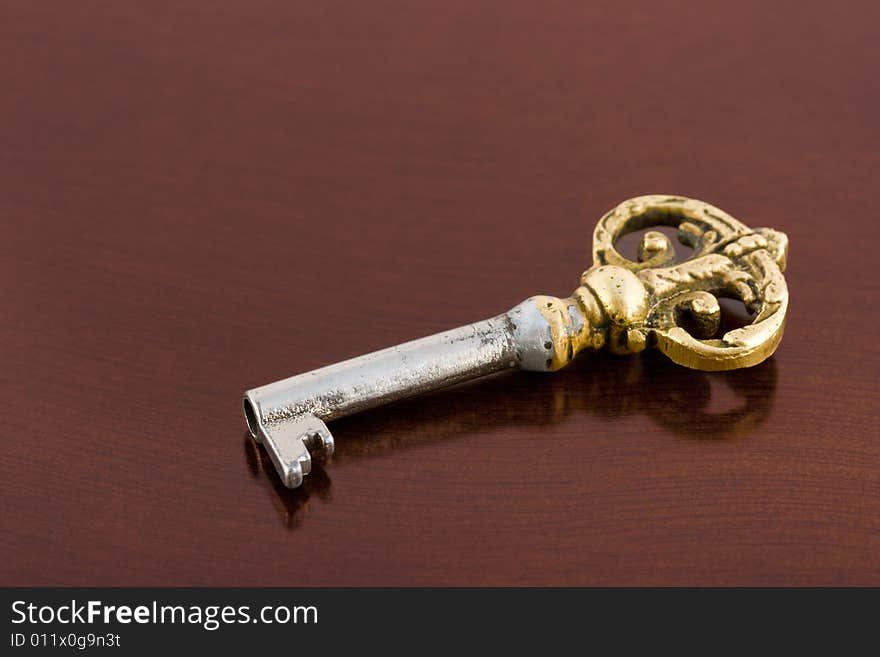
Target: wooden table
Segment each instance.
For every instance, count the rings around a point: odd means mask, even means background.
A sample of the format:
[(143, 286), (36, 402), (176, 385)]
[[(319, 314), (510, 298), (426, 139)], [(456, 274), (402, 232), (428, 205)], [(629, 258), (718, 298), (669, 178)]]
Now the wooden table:
[[(880, 157), (876, 3), (657, 3), (289, 2), (45, 3), (20, 0), (0, 8), (0, 400), (3, 446), (0, 458), (0, 585), (217, 585), (880, 584), (880, 437), (878, 433), (877, 189)], [(504, 375), (336, 422), (337, 456), (300, 491), (283, 489), (245, 433), (239, 397), (245, 388), (504, 311), (532, 293), (569, 294), (588, 262), (592, 228), (600, 214), (627, 197), (660, 191), (711, 201), (752, 226), (774, 226), (790, 236), (788, 330), (776, 357), (753, 370), (711, 375), (683, 370), (659, 357), (588, 357), (556, 376)]]

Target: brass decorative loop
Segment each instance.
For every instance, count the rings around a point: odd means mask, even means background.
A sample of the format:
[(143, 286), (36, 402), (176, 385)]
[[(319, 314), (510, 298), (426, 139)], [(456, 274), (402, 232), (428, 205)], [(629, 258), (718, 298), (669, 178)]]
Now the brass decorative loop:
[[(605, 346), (616, 353), (633, 353), (653, 345), (680, 365), (703, 370), (726, 370), (755, 365), (773, 354), (782, 337), (788, 304), (788, 292), (784, 276), (788, 246), (786, 234), (767, 228), (752, 229), (709, 203), (677, 196), (651, 195), (628, 199), (600, 218), (593, 236), (593, 267), (582, 274), (581, 285), (568, 300), (559, 300), (559, 307), (571, 308), (575, 302), (589, 330), (574, 332), (572, 323), (556, 319), (559, 352), (553, 370), (564, 365), (582, 348)], [(624, 234), (657, 226), (676, 227), (679, 241), (693, 248), (693, 257), (679, 264), (670, 240), (661, 232), (647, 231), (640, 241), (637, 261), (628, 260), (616, 250), (616, 243)], [(751, 324), (714, 337), (720, 325), (719, 297), (738, 298), (755, 317)]]

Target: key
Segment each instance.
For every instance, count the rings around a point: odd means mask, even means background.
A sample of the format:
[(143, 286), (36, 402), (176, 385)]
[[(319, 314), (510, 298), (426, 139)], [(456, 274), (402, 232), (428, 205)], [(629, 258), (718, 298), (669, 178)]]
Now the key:
[[(755, 366), (773, 354), (783, 334), (789, 295), (783, 274), (789, 244), (785, 234), (767, 227), (753, 230), (721, 210), (697, 199), (652, 194), (627, 200), (600, 218), (593, 235), (593, 266), (582, 274), (580, 284), (568, 298), (533, 296), (504, 313), (488, 319), (334, 364), (246, 391), (243, 402), (246, 423), (253, 438), (263, 444), (285, 487), (296, 488), (310, 471), (313, 457), (331, 456), (335, 442), (325, 422), (400, 399), (508, 369), (553, 372), (565, 366), (582, 350), (603, 348), (617, 354), (634, 354), (654, 347), (682, 366), (709, 371)], [(660, 231), (646, 231), (639, 244), (637, 262), (626, 259), (614, 247), (623, 234), (655, 226), (677, 227), (679, 241), (693, 248), (693, 258), (678, 264), (672, 242)], [(738, 298), (754, 316), (752, 323), (718, 336), (721, 312), (718, 297)]]

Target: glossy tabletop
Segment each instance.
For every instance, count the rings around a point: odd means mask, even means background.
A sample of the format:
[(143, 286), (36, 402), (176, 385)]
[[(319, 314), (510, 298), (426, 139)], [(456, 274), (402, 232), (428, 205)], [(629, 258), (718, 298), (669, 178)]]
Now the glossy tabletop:
[[(0, 585), (880, 584), (880, 436), (878, 432), (877, 192), (880, 149), (876, 3), (516, 2), (246, 2), (58, 3), (20, 0), (0, 6), (0, 439)], [(338, 454), (295, 492), (281, 487), (265, 456), (247, 437), (240, 404), (243, 390), (359, 354), (501, 313), (534, 293), (568, 296), (589, 264), (592, 228), (603, 213), (627, 197), (670, 192), (707, 200), (750, 225), (775, 227), (790, 236), (788, 327), (776, 356), (755, 369), (716, 374), (684, 370), (656, 355), (587, 357), (555, 375), (504, 374), (334, 422)]]

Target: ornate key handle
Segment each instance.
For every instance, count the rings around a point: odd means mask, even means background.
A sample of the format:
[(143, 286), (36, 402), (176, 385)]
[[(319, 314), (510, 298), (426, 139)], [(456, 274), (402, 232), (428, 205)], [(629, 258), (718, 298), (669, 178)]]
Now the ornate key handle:
[[(716, 207), (697, 200), (673, 196), (651, 195), (626, 200), (601, 218), (594, 232), (593, 249), (594, 266), (582, 275), (581, 284), (569, 298), (533, 297), (551, 328), (552, 352), (544, 366), (552, 371), (568, 364), (581, 349), (606, 347), (616, 353), (635, 353), (654, 346), (678, 364), (701, 370), (727, 370), (755, 365), (773, 354), (782, 336), (789, 297), (784, 276), (788, 242), (784, 233), (764, 228), (753, 230)], [(665, 235), (656, 231), (646, 232), (640, 243), (637, 263), (626, 259), (615, 248), (616, 241), (625, 234), (653, 226), (677, 226), (679, 240), (695, 250), (692, 259), (677, 265), (673, 246)], [(719, 296), (739, 299), (755, 316), (753, 323), (713, 339), (720, 326)], [(541, 369), (536, 362), (530, 369)]]

